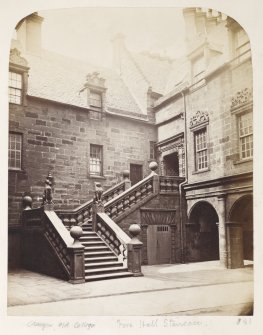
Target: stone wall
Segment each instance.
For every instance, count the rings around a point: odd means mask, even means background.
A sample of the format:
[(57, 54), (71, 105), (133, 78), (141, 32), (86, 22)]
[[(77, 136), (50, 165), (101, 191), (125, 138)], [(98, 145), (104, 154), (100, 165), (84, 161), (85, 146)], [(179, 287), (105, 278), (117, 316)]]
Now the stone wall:
[[(172, 263), (181, 263), (181, 251), (180, 222), (180, 208), (179, 191), (177, 194), (167, 195), (159, 194), (142, 206), (142, 208), (165, 209), (169, 209), (176, 210), (175, 215), (175, 225), (176, 223), (174, 237), (172, 233)], [(141, 225), (142, 225), (142, 231), (139, 238), (143, 243), (142, 259), (144, 264), (147, 264), (147, 231), (144, 226), (145, 222), (143, 222), (141, 213), (141, 209), (137, 209), (131, 213), (117, 224), (128, 234), (130, 234), (128, 230), (130, 225), (135, 223)], [(184, 204), (183, 202), (182, 207), (183, 216), (185, 216), (186, 210), (185, 202)]]
[[(251, 61), (247, 61), (236, 67), (225, 68), (222, 72), (207, 80), (207, 84), (201, 88), (187, 95), (187, 119), (188, 127), (187, 132), (188, 154), (188, 169), (189, 183), (205, 180), (210, 180), (221, 177), (252, 171), (252, 160), (241, 162), (239, 156), (238, 133), (238, 128), (237, 115), (231, 112), (231, 100), (237, 93), (245, 88), (252, 89), (252, 72)], [(195, 169), (194, 138), (194, 132), (190, 130), (189, 124), (191, 119), (198, 111), (207, 111), (209, 118), (207, 128), (208, 140), (207, 138), (208, 154), (208, 170), (200, 173)]]
[[(10, 130), (23, 134), (23, 144), (22, 171), (9, 171), (9, 225), (19, 224), (19, 218), (21, 210), (21, 197), (26, 192), (32, 195), (35, 207), (41, 203), (36, 199), (43, 195), (44, 181), (50, 170), (54, 178), (54, 196), (55, 208), (74, 208), (93, 197), (94, 191), (94, 181), (100, 181), (105, 189), (114, 185), (122, 180), (122, 170), (129, 169), (130, 163), (143, 164), (143, 175), (149, 175), (148, 162), (150, 155), (150, 141), (156, 141), (156, 131), (153, 125), (122, 117), (108, 115), (99, 121), (90, 119), (88, 113), (84, 110), (33, 98), (28, 98), (28, 106), (10, 105)], [(103, 176), (99, 178), (89, 175), (89, 166), (90, 144), (103, 145)]]

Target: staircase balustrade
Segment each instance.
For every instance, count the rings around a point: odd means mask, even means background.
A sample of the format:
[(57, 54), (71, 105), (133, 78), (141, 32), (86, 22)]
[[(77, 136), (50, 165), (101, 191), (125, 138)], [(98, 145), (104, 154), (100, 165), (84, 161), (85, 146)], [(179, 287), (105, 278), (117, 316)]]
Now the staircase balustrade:
[[(79, 225), (80, 226), (92, 217), (92, 209), (93, 199), (89, 200), (89, 201), (73, 210), (57, 210), (56, 212), (63, 222), (66, 227), (70, 227), (75, 225)], [(103, 198), (103, 202), (107, 202), (108, 200), (113, 198), (115, 196), (120, 194), (124, 189), (124, 182), (123, 182), (106, 191), (105, 192)]]
[(173, 193), (178, 191), (179, 189), (179, 185), (184, 179), (183, 177), (173, 176), (161, 176), (159, 177), (160, 189), (160, 193)]
[[(75, 225), (81, 226), (90, 219), (92, 218), (92, 210), (93, 198), (85, 203), (78, 207), (72, 210), (56, 210), (57, 215), (60, 217), (64, 225), (69, 228)], [(125, 170), (124, 180), (116, 185), (110, 188), (103, 193), (102, 199), (103, 203), (107, 203), (112, 199), (118, 196), (125, 191), (126, 188), (129, 187), (130, 183), (129, 179), (127, 177), (127, 173)]]
[[(66, 278), (72, 283), (81, 283), (85, 281), (84, 257), (84, 246), (78, 241), (82, 234), (82, 230), (79, 226), (77, 230), (72, 228), (70, 233), (64, 225), (61, 220), (54, 211), (50, 209), (50, 204), (48, 204), (48, 210), (45, 203), (40, 208), (31, 209), (32, 201), (31, 197), (27, 196), (23, 198), (24, 209), (22, 213), (22, 251), (23, 265), (31, 270), (44, 273), (58, 277)], [(49, 257), (51, 249), (56, 256), (55, 259)]]
[(149, 196), (154, 194), (154, 177), (156, 176), (151, 174), (133, 186), (105, 204), (105, 211), (110, 218), (115, 219), (127, 210), (133, 207)]
[(44, 218), (44, 235), (48, 241), (50, 245), (55, 252), (61, 263), (69, 276), (70, 276), (70, 256), (68, 251), (68, 247), (72, 245), (74, 241), (63, 224), (61, 226), (60, 222), (54, 212), (46, 212)]
[(97, 221), (95, 230), (98, 234), (112, 250), (117, 256), (119, 261), (123, 262), (126, 267), (127, 263), (127, 245), (130, 241), (130, 237), (109, 217), (106, 213), (97, 213)]

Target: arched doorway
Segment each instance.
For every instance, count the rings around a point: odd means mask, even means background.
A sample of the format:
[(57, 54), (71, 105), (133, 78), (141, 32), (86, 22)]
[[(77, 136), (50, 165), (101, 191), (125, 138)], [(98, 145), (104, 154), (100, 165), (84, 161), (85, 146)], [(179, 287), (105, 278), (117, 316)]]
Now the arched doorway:
[(253, 198), (250, 194), (246, 196), (242, 197), (235, 202), (230, 212), (230, 216), (229, 217), (230, 221), (241, 223), (243, 232), (243, 254), (245, 260), (253, 260)]
[(187, 232), (187, 247), (188, 261), (202, 261), (219, 260), (219, 242), (218, 225), (219, 219), (217, 213), (212, 205), (205, 201), (200, 201), (195, 205), (191, 211), (189, 218), (189, 222)]

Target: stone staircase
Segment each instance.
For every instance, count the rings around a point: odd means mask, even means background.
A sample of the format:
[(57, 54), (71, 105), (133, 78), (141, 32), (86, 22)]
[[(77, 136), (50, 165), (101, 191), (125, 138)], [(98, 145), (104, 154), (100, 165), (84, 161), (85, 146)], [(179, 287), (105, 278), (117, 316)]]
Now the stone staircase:
[(109, 279), (118, 278), (129, 277), (134, 275), (130, 272), (128, 272), (128, 268), (124, 266), (123, 262), (118, 261), (118, 258), (108, 245), (106, 244), (96, 232), (92, 231), (92, 224), (89, 220), (87, 223), (83, 224), (82, 228), (84, 233), (80, 239), (81, 244), (85, 247), (84, 252), (85, 274), (85, 281), (93, 281)]

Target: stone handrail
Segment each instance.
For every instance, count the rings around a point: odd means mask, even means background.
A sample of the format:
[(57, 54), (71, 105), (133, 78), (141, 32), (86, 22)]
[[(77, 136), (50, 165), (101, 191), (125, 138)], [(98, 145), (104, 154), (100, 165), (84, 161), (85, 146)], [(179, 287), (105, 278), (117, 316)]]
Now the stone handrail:
[(97, 213), (97, 218), (96, 231), (98, 234), (114, 252), (120, 261), (124, 262), (124, 265), (127, 265), (127, 245), (131, 239), (106, 213)]
[(68, 248), (72, 245), (74, 241), (66, 228), (55, 212), (51, 211), (45, 211), (44, 227), (45, 231), (44, 234), (46, 238), (57, 255), (64, 267), (69, 276), (70, 274), (70, 256), (68, 250)]
[(171, 193), (175, 192), (179, 190), (179, 184), (183, 182), (185, 178), (176, 176), (161, 176), (159, 177), (160, 189), (159, 187), (160, 193)]
[[(44, 250), (38, 250), (44, 245), (56, 255), (56, 259), (64, 270), (65, 276), (71, 283), (80, 283), (85, 281), (84, 265), (84, 248), (78, 240), (82, 233), (82, 229), (79, 227), (80, 232), (68, 231), (62, 221), (53, 210), (45, 210), (44, 206), (34, 209), (24, 209), (22, 213), (23, 233), (22, 242), (25, 246), (24, 251), (24, 255), (25, 263), (30, 262), (33, 253), (39, 254), (44, 253)], [(36, 263), (30, 265), (32, 270), (43, 272), (47, 274), (58, 276), (56, 274), (62, 272), (54, 264), (53, 260), (45, 259), (45, 264), (41, 264), (41, 259)], [(43, 242), (44, 240), (48, 242), (47, 244)]]
[[(57, 215), (60, 217), (64, 225), (67, 227), (78, 225), (80, 226), (88, 220), (92, 218), (92, 210), (93, 198), (85, 203), (74, 209), (70, 210), (56, 210)], [(125, 186), (126, 186), (125, 180), (121, 182), (105, 191), (102, 196), (102, 199), (105, 204), (107, 202), (111, 199), (117, 196), (125, 190)]]
[(136, 184), (113, 199), (109, 201), (105, 204), (105, 211), (110, 218), (115, 219), (127, 210), (133, 207), (142, 200), (150, 195), (156, 193), (154, 182), (154, 179), (159, 177), (155, 174), (151, 174)]

